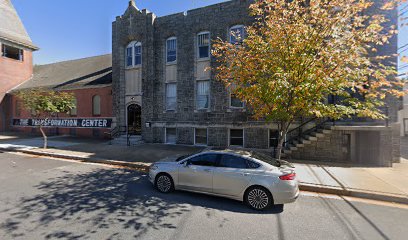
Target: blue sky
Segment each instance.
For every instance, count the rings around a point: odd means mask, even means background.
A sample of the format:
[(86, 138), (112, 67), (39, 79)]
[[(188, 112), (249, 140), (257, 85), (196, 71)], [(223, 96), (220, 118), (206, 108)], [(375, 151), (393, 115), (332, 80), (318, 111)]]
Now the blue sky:
[[(17, 0), (12, 0), (15, 7), (27, 30), (34, 43), (41, 49), (34, 53), (34, 64), (42, 64), (65, 60), (80, 58), (98, 55), (106, 53), (111, 53), (111, 24), (115, 17), (123, 14), (128, 5), (128, 0)], [(139, 9), (147, 9), (159, 16), (167, 15), (172, 13), (183, 12), (190, 9), (222, 2), (224, 0), (135, 0)]]
[[(12, 0), (13, 3), (34, 43), (41, 49), (34, 53), (34, 64), (42, 64), (72, 59), (94, 56), (107, 53), (111, 53), (111, 24), (115, 17), (123, 14), (128, 5), (128, 0), (68, 0), (64, 1), (60, 0)], [(166, 15), (225, 1), (226, 0), (136, 0), (137, 6), (141, 9), (147, 8), (158, 16)], [(400, 45), (408, 44), (408, 38), (407, 29), (403, 29), (400, 33), (399, 37)]]

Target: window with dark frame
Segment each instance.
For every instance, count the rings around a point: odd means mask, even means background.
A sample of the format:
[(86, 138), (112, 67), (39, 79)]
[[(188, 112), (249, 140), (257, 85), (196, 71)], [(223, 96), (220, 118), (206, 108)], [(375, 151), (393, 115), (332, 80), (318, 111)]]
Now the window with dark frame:
[(141, 42), (136, 41), (132, 41), (127, 45), (125, 53), (125, 57), (126, 67), (129, 68), (141, 65), (142, 63), (142, 46)]
[(243, 108), (244, 106), (244, 102), (239, 99), (235, 94), (231, 93), (230, 96), (230, 107), (235, 108)]
[(133, 64), (133, 58), (132, 54), (133, 50), (132, 47), (127, 47), (126, 50), (126, 65), (127, 67), (131, 67)]
[(134, 47), (134, 53), (135, 57), (134, 58), (134, 64), (135, 66), (143, 64), (142, 63), (142, 45), (141, 47), (140, 43), (136, 43)]
[(279, 137), (279, 132), (278, 130), (274, 130), (270, 129), (269, 132), (269, 147), (274, 147), (275, 149), (278, 145)]
[(207, 129), (202, 129), (196, 128), (195, 131), (195, 144), (198, 145), (207, 145)]
[(177, 58), (177, 38), (173, 37), (171, 38), (169, 38), (166, 42), (166, 59), (167, 63), (169, 63), (176, 62)]
[(244, 142), (244, 130), (242, 129), (230, 129), (230, 145), (233, 146), (242, 146), (243, 148)]
[(205, 59), (210, 57), (210, 33), (206, 32), (204, 33), (202, 33), (198, 34), (197, 38), (198, 46), (198, 58), (201, 59)]
[(14, 47), (8, 45), (2, 44), (2, 56), (8, 58), (20, 61), (23, 61), (24, 59), (24, 51), (21, 49)]
[(238, 25), (230, 28), (230, 43), (235, 44), (241, 44), (243, 41), (245, 37), (246, 33), (245, 34), (245, 29), (243, 25)]

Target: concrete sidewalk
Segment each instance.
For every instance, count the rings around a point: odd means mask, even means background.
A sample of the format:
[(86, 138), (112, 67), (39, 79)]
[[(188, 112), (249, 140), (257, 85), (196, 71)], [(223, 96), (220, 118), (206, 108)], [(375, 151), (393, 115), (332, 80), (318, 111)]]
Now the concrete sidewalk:
[(295, 164), (299, 180), (303, 186), (301, 189), (311, 191), (344, 195), (388, 201), (395, 201), (408, 204), (408, 160), (403, 159), (401, 163), (396, 164), (391, 168), (346, 167), (315, 164)]
[[(408, 204), (408, 160), (403, 159), (401, 163), (395, 164), (393, 168), (378, 168), (356, 167), (338, 164), (308, 163), (295, 163), (297, 175), (300, 182), (302, 190), (341, 195), (352, 196), (371, 199), (403, 203)], [(204, 148), (188, 146), (156, 144), (145, 144), (131, 147), (125, 146), (109, 145), (108, 141), (99, 141), (82, 139), (78, 139), (70, 137), (51, 137), (49, 140), (50, 149), (43, 149), (39, 148), (42, 144), (42, 138), (37, 138), (2, 140), (0, 136), (0, 150), (20, 152), (37, 155), (77, 160), (87, 162), (93, 162), (130, 167), (143, 171), (147, 171), (150, 164), (157, 161), (170, 156), (192, 154), (200, 151)], [(408, 144), (404, 138), (403, 142)], [(408, 147), (404, 145), (404, 150)]]

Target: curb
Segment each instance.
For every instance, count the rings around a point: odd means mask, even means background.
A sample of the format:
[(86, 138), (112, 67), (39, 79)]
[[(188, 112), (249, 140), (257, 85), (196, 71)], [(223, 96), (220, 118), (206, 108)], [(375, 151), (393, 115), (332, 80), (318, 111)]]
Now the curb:
[(375, 200), (389, 202), (399, 203), (408, 205), (408, 199), (406, 196), (387, 194), (383, 194), (374, 192), (370, 192), (361, 190), (345, 189), (325, 186), (305, 183), (299, 183), (299, 189), (303, 191), (317, 192), (320, 193), (330, 194), (342, 196), (347, 196)]
[(24, 149), (0, 149), (1, 151), (10, 152), (15, 152), (33, 155), (57, 158), (69, 160), (74, 160), (82, 162), (104, 164), (118, 166), (131, 168), (142, 172), (148, 172), (149, 168), (151, 164), (147, 163), (137, 162), (126, 162), (106, 159), (82, 157), (73, 155), (67, 155), (55, 153), (51, 153), (32, 150)]
[[(408, 197), (399, 195), (383, 194), (379, 193), (360, 190), (346, 189), (333, 187), (300, 182), (299, 187), (300, 190), (305, 191), (345, 196), (375, 200), (389, 202), (399, 203), (408, 205)], [(69, 160), (76, 160), (82, 162), (95, 163), (111, 165), (131, 168), (139, 171), (147, 173), (149, 169), (150, 163), (136, 162), (127, 162), (97, 158), (93, 158), (83, 157), (72, 155), (66, 155), (55, 153), (51, 153), (32, 150), (24, 149), (0, 149), (1, 151), (10, 152), (17, 152), (34, 155), (41, 156), (51, 157)]]

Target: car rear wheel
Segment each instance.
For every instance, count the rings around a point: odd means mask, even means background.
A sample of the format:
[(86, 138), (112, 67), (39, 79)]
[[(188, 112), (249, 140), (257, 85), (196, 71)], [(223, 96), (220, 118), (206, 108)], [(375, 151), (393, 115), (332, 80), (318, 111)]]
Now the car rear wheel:
[(156, 180), (155, 185), (158, 190), (163, 193), (167, 193), (171, 192), (174, 188), (174, 184), (172, 178), (167, 174), (161, 174), (157, 176)]
[(273, 201), (271, 193), (263, 187), (262, 187), (257, 186), (249, 188), (246, 192), (245, 197), (245, 202), (252, 208), (256, 210), (264, 210), (270, 207), (271, 206)]

